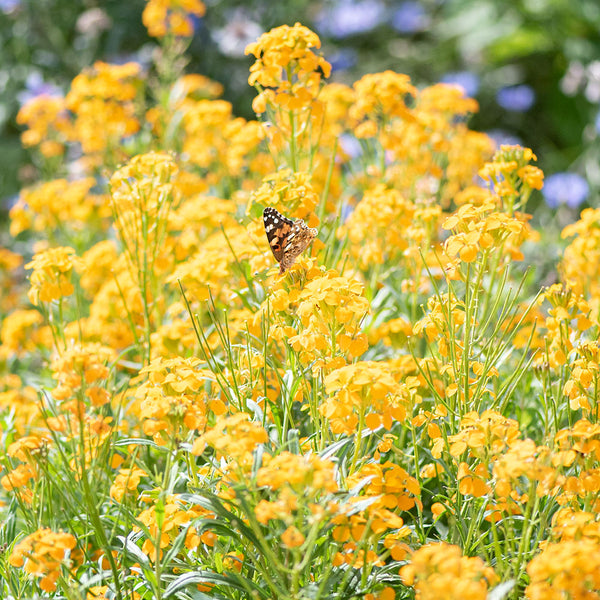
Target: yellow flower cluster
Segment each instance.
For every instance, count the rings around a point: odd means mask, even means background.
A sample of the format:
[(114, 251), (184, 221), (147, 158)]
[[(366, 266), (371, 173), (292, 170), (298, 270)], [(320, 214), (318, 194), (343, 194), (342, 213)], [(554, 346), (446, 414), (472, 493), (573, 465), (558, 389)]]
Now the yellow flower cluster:
[(26, 572), (40, 578), (40, 587), (44, 592), (53, 592), (56, 588), (56, 583), (64, 568), (77, 565), (72, 553), (76, 546), (76, 538), (70, 533), (54, 532), (47, 528), (42, 528), (26, 537), (15, 546), (9, 558), (9, 563), (15, 567), (24, 567)]
[[(25, 144), (41, 151), (49, 179), (22, 191), (9, 216), (11, 232), (32, 261), (0, 248), (0, 282), (12, 288), (0, 301), (0, 433), (6, 449), (0, 472), (0, 517), (11, 524), (2, 530), (12, 550), (6, 572), (26, 597), (48, 592), (76, 597), (134, 598), (201, 593), (289, 599), (307, 595), (392, 600), (396, 597), (484, 599), (496, 583), (514, 581), (513, 598), (584, 598), (596, 593), (600, 534), (600, 384), (598, 211), (590, 209), (562, 233), (572, 239), (560, 263), (560, 282), (542, 290), (518, 265), (539, 239), (523, 209), (544, 180), (531, 149), (503, 145), (492, 158), (493, 141), (467, 127), (465, 118), (479, 107), (456, 86), (440, 84), (417, 89), (407, 75), (390, 71), (366, 75), (352, 85), (325, 82), (330, 73), (316, 34), (300, 24), (273, 28), (246, 49), (255, 59), (248, 81), (259, 90), (254, 105), (262, 120), (238, 119), (218, 84), (198, 74), (183, 75), (181, 54), (204, 7), (198, 0), (148, 0), (143, 19), (152, 36), (164, 38), (149, 80), (138, 64), (96, 64), (76, 77), (65, 100), (38, 99), (21, 110)], [(302, 243), (299, 219), (319, 230), (313, 243), (280, 275), (275, 263)], [(62, 179), (72, 149), (82, 154), (79, 179)], [(31, 271), (29, 292), (23, 285), (22, 263)], [(266, 208), (275, 209), (266, 225), (260, 216)]]
[(576, 294), (586, 296), (597, 311), (600, 294), (600, 271), (598, 270), (600, 250), (600, 229), (598, 225), (600, 218), (600, 209), (587, 208), (583, 210), (578, 221), (565, 227), (562, 232), (562, 238), (574, 238), (565, 249), (562, 260), (559, 267), (564, 281)]
[(144, 433), (154, 439), (155, 443), (163, 445), (169, 442), (175, 443), (189, 437), (188, 432), (193, 431), (203, 432), (206, 428), (208, 411), (211, 410), (217, 414), (222, 414), (225, 409), (221, 401), (209, 401), (204, 390), (206, 380), (214, 378), (211, 373), (199, 368), (201, 361), (197, 359), (183, 359), (179, 357), (171, 359), (157, 358), (140, 371), (141, 375), (148, 374), (148, 380), (136, 388), (135, 395), (138, 405), (134, 411), (138, 413), (143, 426)]
[(252, 454), (258, 445), (268, 442), (268, 434), (261, 425), (250, 421), (248, 415), (244, 413), (238, 413), (231, 416), (220, 416), (213, 427), (195, 440), (191, 452), (196, 455), (201, 455), (208, 445), (214, 449), (218, 456), (234, 462), (240, 467), (245, 469), (252, 465)]
[(42, 95), (38, 95), (28, 102), (19, 110), (17, 117), (17, 123), (28, 128), (21, 134), (21, 141), (25, 147), (39, 146), (41, 154), (46, 158), (50, 158), (62, 155), (65, 149), (65, 142), (72, 137), (71, 124), (67, 112), (64, 98)]
[[(154, 506), (141, 512), (136, 519), (144, 526), (146, 537), (141, 550), (154, 562), (158, 562), (162, 556), (163, 549), (168, 548), (182, 531), (185, 531), (184, 546), (190, 550), (195, 549), (202, 541), (212, 547), (214, 538), (211, 534), (200, 537), (194, 527), (188, 525), (202, 515), (206, 515), (207, 511), (202, 510), (200, 506), (187, 506), (178, 497), (174, 496), (169, 498), (159, 506)], [(142, 528), (137, 526), (137, 530)]]
[(325, 391), (332, 396), (322, 403), (319, 410), (327, 418), (334, 433), (350, 434), (358, 428), (360, 430), (365, 426), (374, 431), (381, 426), (390, 431), (395, 423), (404, 421), (407, 414), (420, 400), (415, 388), (419, 385), (416, 378), (409, 378), (404, 382), (398, 382), (391, 366), (381, 362), (356, 362), (356, 363), (336, 369), (328, 374), (325, 379)]
[(136, 114), (135, 102), (139, 87), (140, 65), (133, 62), (120, 65), (113, 65), (97, 61), (91, 70), (82, 73), (75, 78), (65, 99), (66, 106), (73, 115), (72, 137), (81, 144), (83, 152), (91, 157), (110, 150), (120, 160), (123, 156), (120, 152), (120, 146), (123, 139), (137, 132), (140, 128), (140, 122)]
[(433, 543), (422, 547), (411, 556), (410, 564), (401, 568), (401, 575), (404, 582), (415, 588), (416, 596), (419, 600), (451, 600), (458, 597), (471, 600), (485, 600), (489, 588), (497, 582), (498, 578), (493, 569), (485, 564), (480, 558), (463, 556), (460, 547), (444, 543)]
[(64, 179), (52, 180), (34, 188), (25, 189), (21, 193), (17, 202), (10, 210), (11, 227), (10, 231), (13, 237), (26, 230), (32, 230), (36, 232), (61, 230), (66, 227), (72, 228), (75, 233), (83, 233), (84, 229), (91, 227), (95, 229), (106, 230), (109, 224), (108, 220), (111, 215), (110, 208), (105, 195), (91, 193), (96, 184), (92, 177), (70, 182)]
[(142, 20), (147, 29), (150, 36), (157, 37), (163, 37), (170, 35), (188, 37), (192, 35), (194, 30), (193, 23), (193, 17), (202, 17), (205, 13), (205, 5), (199, 0), (146, 0), (147, 2), (142, 15)]
[[(312, 48), (320, 48), (321, 42), (316, 34), (297, 22), (293, 27), (283, 25), (264, 34), (255, 42), (247, 46), (245, 54), (253, 54), (257, 59), (250, 69), (251, 74), (248, 81), (250, 85), (258, 85), (261, 92), (254, 102), (253, 107), (258, 114), (264, 112), (267, 102), (271, 102), (280, 108), (293, 110), (306, 107), (314, 101), (319, 93), (322, 77), (328, 78), (332, 68), (327, 61), (313, 52)], [(267, 90), (263, 88), (276, 88)]]
[(79, 260), (75, 255), (75, 249), (68, 247), (58, 247), (42, 251), (34, 255), (32, 261), (26, 264), (24, 268), (33, 270), (30, 276), (31, 287), (28, 296), (32, 304), (37, 305), (41, 302), (50, 302), (71, 295), (75, 289), (71, 280), (74, 269), (80, 264)]

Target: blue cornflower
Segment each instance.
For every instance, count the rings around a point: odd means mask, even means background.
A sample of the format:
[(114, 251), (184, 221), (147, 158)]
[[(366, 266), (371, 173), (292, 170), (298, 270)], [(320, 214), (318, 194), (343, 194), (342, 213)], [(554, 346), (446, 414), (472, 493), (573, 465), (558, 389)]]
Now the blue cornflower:
[(352, 48), (340, 48), (339, 50), (331, 54), (327, 55), (327, 59), (332, 68), (332, 72), (344, 71), (356, 65), (358, 58), (357, 52)]
[(576, 208), (585, 201), (589, 193), (589, 186), (586, 180), (579, 174), (563, 172), (554, 174), (546, 178), (542, 192), (549, 207), (556, 208), (561, 205), (565, 204), (571, 208)]
[(439, 80), (443, 83), (460, 85), (464, 90), (466, 96), (473, 97), (477, 94), (479, 87), (479, 77), (475, 74), (468, 71), (460, 71), (447, 73)]
[(394, 12), (392, 19), (392, 27), (398, 32), (404, 34), (409, 34), (423, 31), (429, 28), (430, 22), (430, 18), (425, 9), (419, 2), (410, 0), (402, 3)]
[(0, 11), (6, 14), (8, 14), (12, 12), (21, 4), (21, 0), (0, 0)]
[(497, 92), (496, 99), (498, 104), (504, 109), (515, 112), (524, 112), (530, 109), (535, 101), (535, 92), (530, 86), (523, 84), (522, 85), (510, 86), (502, 88)]
[(501, 129), (495, 129), (484, 132), (494, 141), (495, 146), (499, 149), (503, 145), (518, 145), (522, 146), (523, 144), (522, 140), (518, 137), (512, 133)]
[(385, 20), (386, 12), (385, 5), (379, 0), (341, 0), (334, 6), (321, 12), (316, 19), (316, 26), (320, 33), (336, 38), (344, 38), (353, 35), (368, 32), (375, 28)]
[(52, 83), (45, 82), (40, 72), (34, 71), (27, 76), (25, 83), (25, 89), (17, 94), (17, 98), (21, 106), (22, 106), (34, 98), (41, 95), (61, 97), (62, 95), (62, 90)]

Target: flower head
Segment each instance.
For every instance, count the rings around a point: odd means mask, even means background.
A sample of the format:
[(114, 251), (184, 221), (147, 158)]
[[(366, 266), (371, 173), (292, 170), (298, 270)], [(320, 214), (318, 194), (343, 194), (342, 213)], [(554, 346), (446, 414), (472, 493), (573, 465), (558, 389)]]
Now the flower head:
[(31, 288), (28, 294), (30, 300), (35, 306), (41, 302), (50, 302), (70, 295), (74, 292), (74, 287), (71, 281), (71, 276), (74, 268), (80, 264), (80, 260), (75, 255), (75, 249), (68, 247), (56, 247), (35, 254), (31, 262), (25, 265), (25, 269), (32, 269), (33, 271), (30, 277)]
[(205, 13), (205, 6), (201, 0), (148, 0), (142, 15), (142, 20), (147, 29), (150, 36), (155, 37), (164, 37), (170, 34), (175, 36), (188, 37), (192, 35), (194, 31), (194, 18), (202, 17)]
[(29, 535), (18, 543), (14, 548), (8, 560), (11, 565), (18, 568), (23, 567), (26, 572), (40, 578), (40, 587), (47, 592), (55, 591), (58, 578), (62, 575), (62, 567), (68, 567), (70, 563), (69, 557), (76, 544), (76, 538), (69, 533), (56, 532), (44, 527)]
[(580, 175), (573, 173), (557, 173), (547, 177), (542, 193), (546, 202), (550, 208), (556, 209), (561, 205), (566, 205), (570, 208), (577, 208), (586, 200), (589, 194), (589, 186), (586, 180)]

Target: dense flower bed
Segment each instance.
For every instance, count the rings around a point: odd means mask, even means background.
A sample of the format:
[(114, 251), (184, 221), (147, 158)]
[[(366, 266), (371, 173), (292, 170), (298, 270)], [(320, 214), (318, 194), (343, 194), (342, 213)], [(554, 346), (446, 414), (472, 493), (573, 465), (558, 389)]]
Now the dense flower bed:
[(198, 0), (180, 1), (167, 13), (162, 2), (149, 1), (143, 22), (162, 44), (151, 75), (134, 65), (97, 63), (76, 78), (65, 98), (39, 96), (22, 109), (23, 143), (35, 149), (47, 178), (22, 192), (10, 215), (14, 249), (0, 248), (1, 316), (2, 543), (0, 586), (3, 598), (43, 597), (101, 599), (217, 598), (296, 599), (485, 598), (493, 588), (497, 598), (597, 598), (600, 594), (600, 461), (598, 312), (600, 308), (600, 211), (588, 209), (563, 232), (568, 244), (557, 265), (557, 282), (540, 290), (533, 265), (523, 268), (525, 252), (539, 241), (525, 210), (532, 191), (542, 189), (543, 175), (530, 148), (495, 145), (465, 122), (479, 107), (456, 86), (444, 83), (418, 90), (406, 75), (388, 71), (366, 75), (352, 86), (327, 83), (330, 68), (316, 34), (301, 25), (276, 27), (246, 48), (256, 59), (250, 71), (257, 122), (235, 117), (214, 81), (181, 71), (190, 18), (205, 9)]

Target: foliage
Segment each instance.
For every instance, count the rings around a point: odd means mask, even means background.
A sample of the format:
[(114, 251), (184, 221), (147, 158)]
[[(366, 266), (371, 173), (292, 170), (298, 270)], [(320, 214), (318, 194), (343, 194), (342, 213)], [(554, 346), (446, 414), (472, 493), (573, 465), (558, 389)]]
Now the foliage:
[[(0, 300), (0, 432), (2, 436), (0, 593), (6, 598), (46, 597), (76, 599), (267, 599), (599, 598), (599, 311), (598, 210), (588, 209), (567, 229), (555, 284), (542, 288), (538, 274), (521, 266), (541, 240), (525, 208), (544, 180), (532, 150), (518, 145), (500, 145), (465, 124), (479, 104), (453, 84), (417, 88), (408, 75), (389, 70), (365, 75), (351, 85), (328, 81), (331, 69), (316, 33), (302, 24), (276, 26), (247, 47), (257, 120), (236, 117), (219, 84), (200, 74), (183, 74), (193, 21), (205, 8), (198, 0), (173, 0), (166, 14), (159, 0), (149, 0), (142, 21), (158, 39), (153, 65), (96, 63), (75, 76), (65, 97), (36, 97), (19, 111), (24, 143), (34, 152), (42, 179), (22, 190), (10, 213), (11, 248), (0, 248), (0, 276), (7, 292)], [(318, 229), (318, 238), (295, 263), (279, 272), (260, 217), (267, 206)]]

